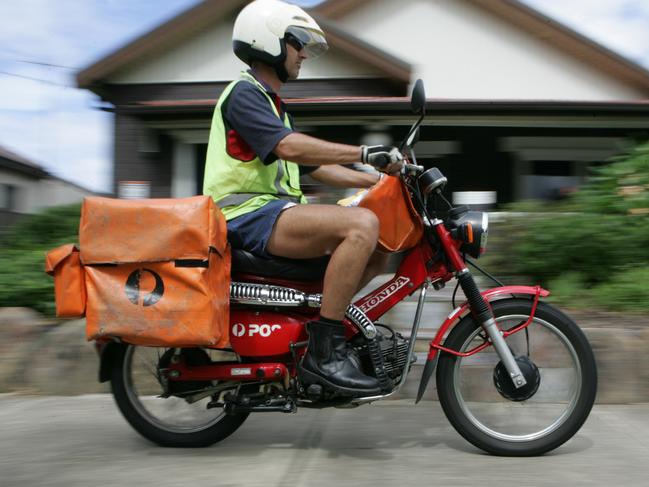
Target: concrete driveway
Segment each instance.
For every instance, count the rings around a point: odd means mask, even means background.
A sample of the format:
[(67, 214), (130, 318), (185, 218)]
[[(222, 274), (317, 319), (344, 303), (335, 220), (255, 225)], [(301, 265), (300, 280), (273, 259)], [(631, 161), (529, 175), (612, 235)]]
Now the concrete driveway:
[(138, 436), (122, 418), (108, 395), (90, 395), (74, 397), (28, 397), (17, 395), (0, 395), (0, 483), (3, 487), (24, 486), (265, 486), (382, 486), (429, 485), (482, 486), (603, 485), (649, 486), (649, 405), (597, 405), (581, 432), (564, 446), (543, 457), (515, 459), (488, 456), (471, 446), (450, 427), (437, 401), (425, 401), (414, 407), (411, 400), (391, 401), (349, 410), (301, 410), (296, 416), (273, 413), (252, 415), (232, 437), (207, 449), (166, 449), (155, 446)]

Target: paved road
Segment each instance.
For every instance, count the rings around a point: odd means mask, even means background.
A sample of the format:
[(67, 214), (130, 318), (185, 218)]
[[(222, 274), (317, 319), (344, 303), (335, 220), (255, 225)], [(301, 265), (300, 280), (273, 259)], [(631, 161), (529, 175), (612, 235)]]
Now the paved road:
[(587, 423), (577, 436), (555, 452), (539, 458), (512, 459), (487, 456), (466, 443), (448, 424), (437, 402), (424, 402), (415, 407), (407, 400), (386, 402), (350, 410), (300, 411), (296, 416), (274, 413), (253, 415), (232, 438), (210, 448), (189, 450), (159, 448), (140, 438), (123, 420), (107, 395), (32, 398), (12, 395), (0, 395), (0, 485), (4, 487), (59, 486), (288, 486), (478, 485), (553, 486), (600, 485), (649, 486), (649, 405), (613, 406), (596, 406)]

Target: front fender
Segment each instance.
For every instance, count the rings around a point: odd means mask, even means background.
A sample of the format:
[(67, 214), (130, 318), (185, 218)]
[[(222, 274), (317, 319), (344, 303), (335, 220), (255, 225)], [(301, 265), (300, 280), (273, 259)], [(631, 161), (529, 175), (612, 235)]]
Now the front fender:
[[(440, 327), (434, 339), (431, 341), (426, 363), (424, 367), (417, 397), (416, 403), (420, 401), (423, 396), (429, 380), (436, 366), (439, 352), (437, 346), (441, 345), (442, 341), (450, 328), (459, 322), (469, 311), (469, 306), (466, 301), (452, 311)], [(528, 295), (536, 297), (546, 297), (550, 295), (549, 291), (538, 286), (524, 286), (516, 285), (514, 286), (505, 286), (494, 288), (481, 292), (481, 295), (489, 302), (494, 300), (503, 295)]]
[[(516, 285), (514, 286), (505, 286), (494, 288), (481, 292), (481, 295), (489, 302), (503, 295), (527, 295), (545, 297), (550, 295), (549, 291), (538, 286), (526, 286)], [(440, 345), (450, 328), (456, 324), (461, 318), (469, 312), (469, 306), (466, 301), (452, 311), (440, 327), (435, 337), (431, 343), (429, 354), (426, 360), (430, 360), (435, 357), (438, 351), (435, 345)]]

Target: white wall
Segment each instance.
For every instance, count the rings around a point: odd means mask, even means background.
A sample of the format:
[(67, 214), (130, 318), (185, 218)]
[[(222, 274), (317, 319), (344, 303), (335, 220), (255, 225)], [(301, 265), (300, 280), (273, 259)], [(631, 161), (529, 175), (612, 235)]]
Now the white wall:
[(340, 21), (343, 26), (364, 40), (417, 66), (416, 76), (424, 79), (428, 98), (475, 99), (606, 100), (633, 99), (643, 97), (640, 92), (557, 50), (508, 23), (488, 14), (465, 0), (375, 0), (362, 5)]
[(15, 203), (15, 207), (10, 210), (19, 213), (34, 213), (44, 208), (54, 206), (81, 202), (84, 197), (90, 195), (94, 194), (92, 191), (83, 189), (64, 181), (53, 179), (38, 179), (17, 173), (13, 171), (8, 171), (0, 169), (0, 183), (9, 184), (17, 188), (17, 197)]
[(41, 195), (35, 203), (36, 208), (40, 209), (48, 207), (76, 203), (81, 202), (84, 197), (96, 194), (91, 191), (57, 179), (44, 179), (40, 181), (39, 195)]
[[(642, 93), (533, 37), (520, 29), (486, 12), (465, 0), (375, 0), (363, 4), (338, 22), (351, 33), (387, 52), (416, 66), (415, 78), (424, 78), (428, 98), (470, 99), (604, 100), (620, 100), (642, 98)], [(110, 78), (109, 82), (124, 83), (220, 81), (234, 79), (245, 65), (237, 60), (231, 51), (231, 34), (234, 17), (224, 20), (210, 29), (200, 32), (172, 49), (128, 68)], [(312, 63), (306, 61), (301, 74), (303, 78), (326, 77), (352, 77), (375, 76), (379, 74), (375, 69), (345, 55), (329, 53)]]
[[(112, 83), (196, 82), (233, 80), (247, 66), (236, 58), (232, 50), (231, 32), (234, 17), (193, 36), (168, 51), (129, 67), (109, 78), (108, 81)], [(340, 77), (357, 77), (381, 75), (377, 70), (343, 54), (335, 56), (328, 53), (312, 63), (308, 60), (302, 65), (301, 78)]]

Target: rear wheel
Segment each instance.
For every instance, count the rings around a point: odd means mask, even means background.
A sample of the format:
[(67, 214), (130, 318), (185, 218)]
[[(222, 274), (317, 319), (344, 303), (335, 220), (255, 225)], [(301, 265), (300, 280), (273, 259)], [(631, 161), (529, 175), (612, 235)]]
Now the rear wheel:
[[(596, 366), (592, 350), (584, 334), (572, 320), (555, 308), (540, 302), (527, 334), (524, 330), (509, 336), (506, 340), (531, 386), (519, 392), (511, 386), (493, 346), (469, 357), (458, 357), (448, 353), (441, 354), (437, 371), (437, 383), (439, 399), (446, 416), (457, 431), (472, 444), (488, 452), (499, 455), (516, 456), (540, 455), (561, 445), (576, 433), (588, 417), (596, 395), (597, 381)], [(484, 342), (486, 335), (470, 314), (456, 325), (444, 343), (445, 347), (462, 352), (467, 352)], [(510, 329), (528, 320), (533, 302), (527, 299), (509, 299), (492, 303), (495, 317), (501, 330)]]
[[(177, 382), (170, 383), (168, 391), (170, 395), (165, 394), (160, 369), (168, 365), (174, 349), (125, 345), (117, 352), (111, 372), (111, 383), (113, 395), (120, 410), (131, 426), (143, 436), (161, 446), (174, 447), (201, 447), (208, 446), (227, 437), (242, 425), (249, 414), (236, 414), (226, 415), (222, 407), (209, 409), (207, 405), (212, 399), (212, 394), (204, 393), (202, 399), (184, 397), (195, 394), (209, 387), (218, 386), (216, 382), (207, 381)], [(182, 349), (183, 358), (190, 365), (201, 365), (215, 361), (226, 361), (231, 362), (237, 359), (233, 353), (199, 349)], [(229, 390), (236, 390), (238, 385), (232, 384)], [(217, 395), (221, 392), (213, 392)]]

